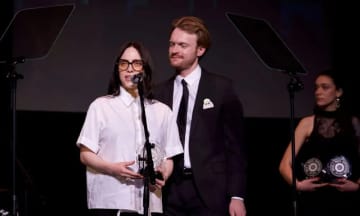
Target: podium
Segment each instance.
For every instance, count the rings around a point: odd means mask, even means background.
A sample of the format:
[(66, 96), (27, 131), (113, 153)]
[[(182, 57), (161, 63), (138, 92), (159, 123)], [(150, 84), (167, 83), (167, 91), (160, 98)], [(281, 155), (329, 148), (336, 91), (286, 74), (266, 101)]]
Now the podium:
[(304, 87), (299, 77), (308, 74), (304, 67), (283, 41), (278, 34), (270, 24), (270, 23), (262, 19), (241, 15), (229, 12), (227, 11), (225, 15), (247, 42), (260, 60), (264, 63), (266, 67), (273, 71), (278, 71), (287, 74), (290, 80), (287, 87), (289, 93), (290, 103), (290, 123), (292, 163), (292, 172), (293, 176), (292, 187), (294, 216), (297, 216), (296, 185), (295, 160), (295, 137), (294, 130), (295, 132), (294, 117), (294, 98), (295, 92), (302, 90)]
[[(23, 75), (16, 73), (16, 65), (24, 62), (28, 59), (33, 60), (46, 58), (55, 42), (60, 35), (69, 17), (73, 12), (75, 7), (74, 4), (63, 4), (65, 5), (60, 5), (32, 8), (24, 9), (17, 12), (3, 33), (0, 38), (0, 64), (4, 64), (6, 69), (5, 75), (7, 80), (9, 81), (10, 94), (11, 120), (11, 135), (10, 140), (12, 156), (11, 154), (12, 189), (12, 203), (11, 216), (20, 216), (19, 212), (17, 194), (18, 190), (16, 186), (17, 178), (17, 166), (23, 167), (17, 159), (16, 152), (17, 137), (16, 132), (16, 95), (17, 79), (23, 79)], [(27, 215), (26, 214), (26, 210), (22, 211)], [(23, 206), (27, 206), (26, 202)]]
[(291, 51), (280, 37), (279, 35), (270, 24), (268, 21), (262, 19), (239, 15), (232, 13), (227, 12), (226, 15), (230, 21), (247, 42), (258, 57), (269, 69), (286, 73), (290, 73), (296, 75), (306, 75), (307, 73), (304, 67), (297, 58)]
[[(53, 6), (24, 9), (17, 12), (4, 32), (1, 36), (0, 41), (0, 63), (5, 63), (12, 57), (16, 58), (21, 57), (28, 59), (38, 59), (45, 58), (60, 35), (68, 19), (75, 7), (72, 3), (67, 5), (59, 5)], [(11, 56), (7, 53), (5, 48), (10, 45), (11, 51)]]

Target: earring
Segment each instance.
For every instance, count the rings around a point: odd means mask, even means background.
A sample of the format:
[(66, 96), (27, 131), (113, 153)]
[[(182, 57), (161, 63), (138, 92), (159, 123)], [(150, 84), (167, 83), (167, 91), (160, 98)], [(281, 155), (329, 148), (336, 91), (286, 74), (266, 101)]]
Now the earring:
[(339, 109), (341, 104), (340, 102), (340, 98), (338, 96), (336, 99), (336, 108)]

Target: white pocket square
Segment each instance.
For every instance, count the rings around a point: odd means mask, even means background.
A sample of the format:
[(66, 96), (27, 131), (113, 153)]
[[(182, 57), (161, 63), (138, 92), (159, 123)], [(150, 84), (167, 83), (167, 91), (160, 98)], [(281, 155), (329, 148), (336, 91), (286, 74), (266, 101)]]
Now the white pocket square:
[(214, 107), (214, 105), (212, 101), (208, 98), (205, 98), (203, 101), (203, 109), (209, 109)]

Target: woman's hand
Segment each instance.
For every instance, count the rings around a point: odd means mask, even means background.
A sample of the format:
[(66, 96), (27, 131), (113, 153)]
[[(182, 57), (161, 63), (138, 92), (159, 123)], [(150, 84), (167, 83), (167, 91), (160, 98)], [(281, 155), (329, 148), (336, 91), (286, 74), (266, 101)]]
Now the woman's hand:
[(100, 173), (107, 175), (113, 176), (121, 180), (137, 179), (142, 178), (142, 174), (141, 176), (138, 172), (135, 172), (131, 166), (135, 164), (135, 161), (131, 161), (115, 162), (115, 163), (103, 160), (103, 159), (86, 147), (82, 145), (81, 144), (80, 151), (80, 159), (83, 164), (95, 170)]
[(134, 161), (128, 161), (124, 162), (119, 162), (112, 164), (112, 166), (113, 176), (114, 176), (122, 180), (125, 179), (125, 180), (138, 179), (143, 178), (143, 176), (137, 172), (133, 171), (134, 170), (130, 167), (136, 162)]
[(155, 172), (157, 172), (162, 175), (162, 179), (156, 178), (155, 182), (155, 186), (150, 184), (150, 190), (155, 191), (153, 190), (160, 189), (165, 186), (166, 181), (170, 176), (172, 174), (173, 168), (173, 160), (171, 159), (166, 159), (159, 165), (161, 166), (156, 167)]
[(336, 188), (338, 191), (345, 192), (354, 192), (360, 189), (358, 188), (360, 187), (358, 183), (352, 181), (345, 178), (339, 178), (341, 179), (337, 179), (335, 182), (329, 183), (329, 186)]
[(324, 187), (328, 185), (328, 183), (319, 183), (320, 178), (318, 177), (313, 178), (305, 179), (301, 181), (297, 181), (296, 183), (296, 187), (298, 191), (314, 191), (318, 189), (319, 188)]
[(155, 169), (155, 173), (156, 171), (158, 177), (162, 176), (160, 177), (162, 178), (156, 178), (155, 181), (155, 185), (151, 185), (150, 183), (150, 189), (153, 191), (157, 189), (160, 189), (165, 186), (165, 183), (168, 177), (167, 174), (166, 170), (166, 166), (162, 165), (158, 167)]

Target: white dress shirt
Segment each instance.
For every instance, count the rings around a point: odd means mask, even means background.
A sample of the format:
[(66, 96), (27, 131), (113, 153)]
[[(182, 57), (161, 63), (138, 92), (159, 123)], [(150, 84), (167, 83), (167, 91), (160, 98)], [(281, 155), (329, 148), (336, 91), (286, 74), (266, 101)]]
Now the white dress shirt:
[[(100, 97), (93, 101), (89, 107), (84, 124), (77, 141), (77, 146), (84, 145), (104, 160), (112, 162), (137, 161), (137, 151), (143, 147), (145, 142), (144, 130), (141, 118), (141, 110), (139, 97), (135, 99), (122, 87), (120, 96), (106, 96)], [(87, 168), (87, 198), (88, 208), (118, 209), (121, 211), (135, 211), (142, 215), (143, 212), (143, 180), (141, 179), (128, 181), (103, 174)], [(162, 103), (157, 101), (151, 101), (145, 100), (145, 106), (150, 143), (154, 144), (164, 151), (164, 159), (182, 153), (183, 151), (179, 138), (175, 115), (173, 115), (169, 107)], [(150, 193), (149, 212), (162, 212), (161, 190), (157, 190)], [(131, 167), (134, 171), (138, 171), (138, 162)]]
[(189, 168), (191, 168), (191, 163), (189, 155), (189, 143), (190, 127), (192, 119), (192, 115), (193, 111), (199, 83), (201, 75), (201, 69), (199, 65), (197, 65), (193, 72), (186, 76), (185, 78), (179, 75), (176, 78), (174, 82), (173, 103), (173, 109), (177, 117), (182, 96), (183, 89), (181, 82), (184, 78), (187, 83), (187, 86), (189, 91), (189, 95), (187, 113), (186, 129), (184, 145), (184, 167)]

